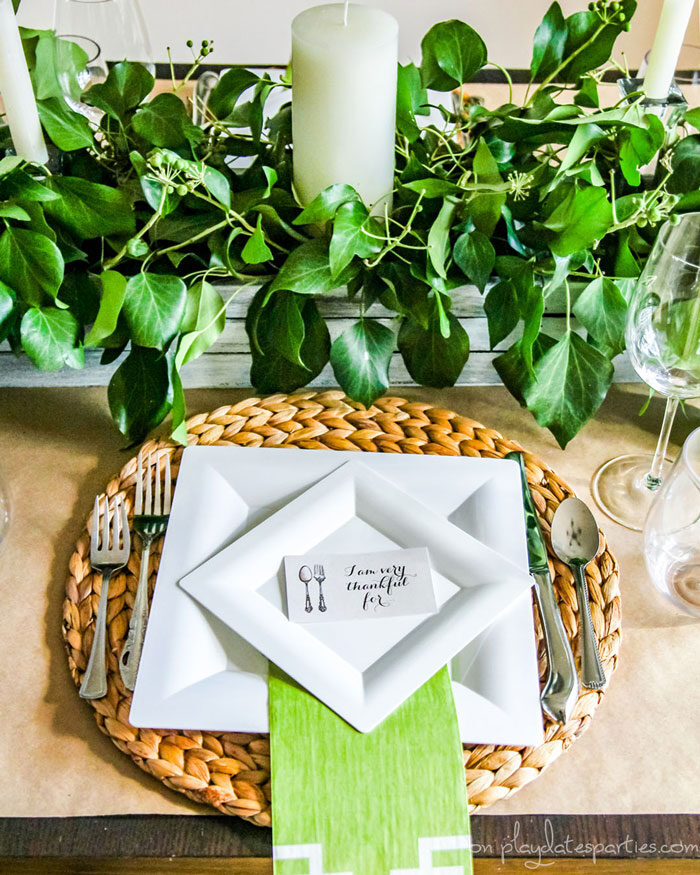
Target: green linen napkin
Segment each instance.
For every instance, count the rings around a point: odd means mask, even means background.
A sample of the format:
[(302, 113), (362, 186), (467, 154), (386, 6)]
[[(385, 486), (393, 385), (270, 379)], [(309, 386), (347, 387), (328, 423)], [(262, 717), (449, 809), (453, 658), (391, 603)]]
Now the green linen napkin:
[(445, 667), (370, 733), (360, 733), (272, 665), (269, 680), (274, 873), (280, 875), (468, 875), (472, 872), (469, 821), (461, 743), (448, 671)]

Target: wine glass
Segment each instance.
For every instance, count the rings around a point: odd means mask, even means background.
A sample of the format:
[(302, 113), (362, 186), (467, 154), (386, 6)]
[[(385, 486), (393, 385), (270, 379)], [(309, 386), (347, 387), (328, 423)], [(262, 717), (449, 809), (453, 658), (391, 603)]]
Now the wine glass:
[(660, 592), (689, 614), (700, 618), (700, 429), (696, 429), (687, 439), (683, 449), (651, 508), (644, 529), (644, 548), (646, 564), (653, 583)]
[[(54, 28), (57, 34), (82, 45), (80, 38), (85, 39), (98, 47), (98, 55), (102, 60), (98, 66), (106, 68), (106, 61), (119, 61), (126, 60), (139, 62), (148, 67), (151, 73), (155, 72), (152, 49), (138, 0), (56, 0)], [(93, 57), (94, 51), (84, 45), (89, 57)]]
[(671, 429), (680, 400), (700, 396), (700, 212), (678, 216), (663, 226), (630, 301), (626, 326), (627, 347), (634, 367), (641, 378), (656, 391), (667, 397), (665, 415), (655, 454), (624, 455), (606, 463), (596, 472), (593, 482), (593, 494), (601, 509), (613, 519), (630, 529), (641, 531), (653, 499), (660, 486)]

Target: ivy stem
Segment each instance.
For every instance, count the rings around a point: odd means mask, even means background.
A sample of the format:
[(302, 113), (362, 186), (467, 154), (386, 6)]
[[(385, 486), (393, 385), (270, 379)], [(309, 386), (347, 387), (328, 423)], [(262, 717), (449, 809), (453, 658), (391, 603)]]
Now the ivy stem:
[(198, 241), (229, 225), (226, 219), (221, 222), (208, 228), (185, 241), (172, 245), (164, 249), (155, 251), (149, 258), (148, 261), (152, 261), (170, 252), (173, 252)]
[(167, 194), (167, 189), (164, 185), (160, 203), (158, 209), (136, 235), (128, 240), (121, 249), (114, 257), (104, 264), (103, 270), (110, 270), (117, 266), (127, 253), (129, 245), (132, 241), (142, 239), (147, 232), (152, 228), (161, 217)]
[[(412, 222), (420, 210), (421, 202), (424, 196), (424, 192), (421, 192), (418, 197), (405, 227), (399, 235), (388, 243), (386, 247), (379, 253), (373, 261), (369, 262), (365, 262), (367, 267), (371, 269), (377, 266), (384, 257), (388, 253), (396, 248), (410, 231)], [(388, 228), (387, 224), (387, 232), (389, 233)]]
[(568, 280), (565, 280), (566, 298), (566, 326), (567, 334), (571, 333), (571, 297), (569, 284)]
[(587, 41), (582, 44), (559, 64), (552, 73), (543, 80), (535, 90), (525, 104), (524, 108), (526, 109), (530, 107), (534, 99), (540, 91), (554, 81), (561, 71), (592, 44), (593, 44), (608, 25), (602, 22)]

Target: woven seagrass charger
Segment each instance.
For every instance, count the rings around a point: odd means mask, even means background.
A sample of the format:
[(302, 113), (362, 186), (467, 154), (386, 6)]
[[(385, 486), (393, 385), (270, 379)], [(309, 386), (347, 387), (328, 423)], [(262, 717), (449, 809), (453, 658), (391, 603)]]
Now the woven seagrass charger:
[[(188, 422), (189, 444), (224, 445), (496, 457), (523, 448), (489, 428), (452, 411), (393, 397), (380, 398), (369, 410), (347, 399), (340, 391), (309, 392), (252, 399), (192, 417)], [(118, 658), (124, 643), (138, 578), (140, 545), (134, 542), (128, 566), (111, 580), (108, 608), (108, 692), (105, 698), (91, 702), (99, 729), (136, 764), (170, 788), (226, 814), (237, 815), (264, 827), (271, 824), (269, 736), (247, 733), (165, 729), (136, 729), (129, 724), (131, 693), (124, 688), (118, 669)], [(465, 775), (471, 813), (512, 795), (535, 778), (576, 740), (589, 724), (606, 691), (582, 690), (571, 720), (565, 725), (546, 722), (544, 743), (536, 749), (485, 745), (464, 746)], [(100, 574), (92, 573), (89, 558), (90, 536), (86, 525), (70, 560), (63, 614), (63, 633), (72, 677), (79, 687), (90, 653), (101, 582)], [(618, 566), (601, 535), (600, 553), (586, 569), (591, 613), (608, 682), (616, 667), (622, 631)], [(556, 506), (573, 492), (556, 474), (535, 457), (525, 451), (528, 478), (546, 537)], [(550, 566), (564, 625), (577, 657), (578, 604), (571, 570), (550, 556)], [(136, 458), (132, 458), (105, 487), (110, 498), (121, 492), (131, 517), (136, 475)], [(171, 450), (173, 483), (177, 477), (182, 449), (167, 441), (149, 441), (144, 448)], [(546, 661), (539, 619), (535, 611), (540, 677), (545, 677)], [(152, 591), (160, 558), (161, 538), (151, 552), (150, 585)]]

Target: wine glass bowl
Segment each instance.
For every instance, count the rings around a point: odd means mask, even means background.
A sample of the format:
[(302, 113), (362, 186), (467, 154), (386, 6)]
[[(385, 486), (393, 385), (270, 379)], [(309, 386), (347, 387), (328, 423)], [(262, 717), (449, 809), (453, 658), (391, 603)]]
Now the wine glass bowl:
[(665, 415), (655, 455), (626, 455), (607, 462), (594, 475), (593, 494), (597, 503), (608, 516), (630, 529), (641, 531), (656, 491), (661, 484), (669, 437), (679, 401), (700, 395), (700, 213), (688, 213), (675, 217), (663, 226), (629, 303), (626, 325), (626, 343), (632, 364), (644, 382), (667, 399)]

